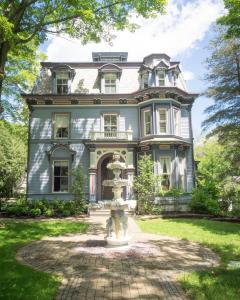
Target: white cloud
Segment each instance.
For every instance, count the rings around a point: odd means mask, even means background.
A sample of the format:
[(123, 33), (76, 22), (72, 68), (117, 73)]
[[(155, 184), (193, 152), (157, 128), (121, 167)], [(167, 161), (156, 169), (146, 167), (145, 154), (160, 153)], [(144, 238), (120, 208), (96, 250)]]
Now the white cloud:
[(183, 78), (187, 81), (189, 81), (195, 79), (195, 76), (193, 72), (189, 71), (184, 71), (182, 72)]
[(202, 40), (209, 29), (210, 26), (223, 11), (223, 2), (218, 0), (170, 0), (167, 9), (166, 15), (153, 19), (139, 19), (140, 28), (134, 34), (127, 31), (117, 33), (117, 37), (113, 42), (113, 47), (109, 46), (106, 42), (102, 42), (99, 44), (92, 43), (82, 46), (79, 40), (54, 37), (47, 49), (48, 61), (91, 61), (91, 51), (127, 51), (129, 54), (129, 60), (142, 60), (143, 57), (151, 53), (166, 53), (171, 56), (175, 56), (196, 47), (198, 41)]

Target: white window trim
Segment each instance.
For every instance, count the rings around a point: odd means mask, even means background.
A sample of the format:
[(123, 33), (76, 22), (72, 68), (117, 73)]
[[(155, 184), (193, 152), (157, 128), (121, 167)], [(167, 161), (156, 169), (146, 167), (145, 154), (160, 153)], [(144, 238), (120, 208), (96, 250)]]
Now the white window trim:
[[(52, 162), (52, 193), (55, 194), (65, 194), (69, 193), (70, 187), (70, 167), (69, 160), (63, 159), (53, 159)], [(57, 162), (55, 161), (66, 162), (68, 163), (68, 190), (67, 192), (63, 192), (59, 191), (60, 192), (54, 191), (54, 162)]]
[[(174, 130), (173, 134), (177, 136), (180, 136), (181, 134), (181, 110), (177, 108), (173, 107), (173, 130), (174, 128), (173, 132)], [(174, 114), (175, 116), (175, 112), (177, 112), (177, 117), (178, 127), (176, 132), (176, 126), (175, 119)]]
[[(152, 118), (151, 109), (145, 109), (147, 110), (143, 110), (143, 132), (144, 136), (148, 136), (152, 134)], [(145, 114), (148, 112), (150, 112), (150, 133), (148, 134), (146, 134), (146, 127), (145, 124), (146, 126), (145, 118)]]
[[(56, 94), (57, 94), (60, 95), (66, 95), (70, 93), (70, 83), (69, 74), (66, 70), (66, 72), (56, 72), (56, 76), (55, 85)], [(60, 79), (67, 79), (67, 93), (60, 93), (58, 94), (57, 91), (57, 86), (58, 88), (57, 80)]]
[[(65, 140), (70, 138), (70, 113), (54, 113), (53, 122), (53, 138), (59, 140)], [(68, 116), (68, 136), (66, 137), (56, 137), (56, 130), (55, 126), (56, 120), (56, 115), (61, 115)]]
[(101, 118), (101, 131), (104, 132), (105, 123), (104, 120), (104, 116), (109, 115), (115, 115), (117, 119), (117, 133), (119, 130), (119, 113), (113, 112), (105, 112), (107, 113), (102, 113)]
[[(159, 135), (168, 135), (169, 133), (169, 107), (163, 106), (161, 107), (160, 105), (157, 109), (157, 131)], [(160, 110), (162, 109), (166, 110), (166, 131), (165, 133), (161, 133), (160, 130)]]
[(145, 72), (141, 74), (141, 89), (145, 89), (144, 85), (145, 83), (144, 78), (147, 78), (147, 87), (146, 88), (150, 87), (149, 86), (149, 73), (147, 72)]
[[(108, 73), (104, 73), (103, 78), (103, 86), (102, 90), (104, 91), (104, 94), (116, 94), (118, 91), (118, 74), (114, 72), (110, 72)], [(115, 87), (115, 93), (108, 93), (106, 92), (106, 88), (105, 77), (110, 75), (112, 75), (116, 76)]]
[[(157, 86), (162, 87), (166, 86), (166, 70), (164, 69), (159, 69), (157, 72), (157, 82), (158, 82)], [(163, 77), (164, 83), (165, 84), (161, 85), (159, 83), (160, 79), (159, 78), (159, 73), (162, 72), (164, 73), (164, 79)]]
[(159, 169), (160, 173), (159, 171), (160, 176), (165, 175), (162, 173), (161, 166), (161, 159), (169, 159), (170, 173), (166, 175), (169, 175), (170, 183), (169, 189), (170, 188), (172, 187), (172, 163), (171, 156), (159, 156), (159, 167), (160, 171)]

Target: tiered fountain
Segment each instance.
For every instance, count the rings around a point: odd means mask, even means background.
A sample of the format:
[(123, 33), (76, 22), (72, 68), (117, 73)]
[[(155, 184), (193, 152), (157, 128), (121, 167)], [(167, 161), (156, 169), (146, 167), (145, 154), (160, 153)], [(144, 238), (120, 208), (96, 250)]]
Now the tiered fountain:
[(122, 194), (123, 187), (128, 185), (128, 180), (120, 178), (121, 171), (127, 168), (124, 162), (120, 162), (120, 153), (113, 153), (113, 161), (108, 164), (107, 168), (113, 171), (114, 177), (112, 180), (104, 180), (103, 183), (104, 186), (111, 186), (114, 196), (109, 205), (110, 211), (110, 216), (107, 220), (107, 235), (106, 240), (109, 246), (120, 246), (128, 244), (129, 239), (127, 231), (128, 227), (128, 218), (125, 214), (124, 210), (128, 208), (128, 206), (121, 196)]

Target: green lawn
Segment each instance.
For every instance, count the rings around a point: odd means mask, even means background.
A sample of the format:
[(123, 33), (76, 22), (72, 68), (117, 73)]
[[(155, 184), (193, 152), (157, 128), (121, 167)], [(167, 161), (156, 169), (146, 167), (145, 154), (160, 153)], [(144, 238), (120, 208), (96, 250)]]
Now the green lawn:
[(44, 273), (36, 271), (17, 262), (15, 256), (18, 249), (31, 241), (40, 239), (44, 236), (54, 236), (78, 232), (85, 232), (89, 228), (87, 224), (71, 221), (61, 220), (59, 221), (2, 221), (0, 227), (0, 299), (9, 300), (15, 300), (19, 299), (30, 300), (36, 299), (43, 300), (53, 299), (61, 280), (59, 276)]
[(186, 290), (191, 297), (198, 300), (202, 299), (215, 300), (236, 300), (240, 299), (240, 269), (234, 270), (227, 270), (227, 263), (231, 260), (240, 260), (240, 224), (236, 224), (225, 222), (220, 222), (201, 219), (151, 219), (153, 220), (138, 221), (141, 229), (146, 232), (176, 237), (200, 243), (206, 245), (219, 254), (222, 260), (221, 266), (217, 268), (213, 268), (206, 271), (196, 272), (182, 276), (180, 280)]

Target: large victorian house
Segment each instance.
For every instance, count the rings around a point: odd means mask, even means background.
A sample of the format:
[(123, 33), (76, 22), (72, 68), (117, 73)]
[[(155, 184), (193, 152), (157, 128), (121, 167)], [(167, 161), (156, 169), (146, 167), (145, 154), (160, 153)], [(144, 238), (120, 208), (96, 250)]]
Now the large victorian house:
[(127, 168), (123, 175), (129, 183), (124, 193), (125, 199), (129, 200), (134, 198), (132, 186), (133, 179), (137, 172), (138, 160), (140, 155), (144, 153), (150, 154), (155, 163), (154, 172), (160, 176), (162, 189), (179, 188), (186, 192), (191, 192), (194, 184), (193, 141), (191, 122), (191, 110), (193, 102), (197, 95), (188, 92), (177, 61), (171, 61), (169, 56), (165, 54), (152, 54), (145, 57), (142, 62), (129, 62), (127, 52), (97, 52), (92, 54), (92, 62), (72, 62), (64, 63), (43, 62), (41, 72), (32, 94), (23, 94), (30, 110), (29, 135), (27, 193), (29, 199), (39, 199), (43, 198), (52, 199), (72, 199), (71, 186), (72, 179), (71, 170), (81, 162), (87, 179), (86, 184), (86, 194), (90, 202), (111, 199), (112, 195), (111, 189), (102, 186), (103, 180), (111, 178), (112, 174), (106, 167), (112, 156), (113, 152), (119, 152), (122, 161), (126, 162)]

